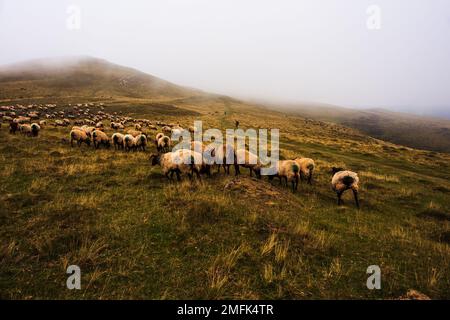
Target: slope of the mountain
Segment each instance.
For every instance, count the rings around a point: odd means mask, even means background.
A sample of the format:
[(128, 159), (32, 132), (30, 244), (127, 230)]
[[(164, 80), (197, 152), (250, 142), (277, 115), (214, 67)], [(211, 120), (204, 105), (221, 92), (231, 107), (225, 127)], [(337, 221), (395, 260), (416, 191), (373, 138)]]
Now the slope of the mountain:
[(333, 122), (357, 129), (373, 137), (383, 140), (415, 148), (443, 152), (450, 152), (450, 120), (414, 115), (405, 113), (395, 112), (377, 108), (378, 109), (359, 110), (327, 105), (314, 105), (303, 104), (301, 105), (289, 106), (288, 109), (304, 117), (322, 121)]
[(184, 88), (131, 68), (120, 66), (100, 59), (89, 57), (75, 57), (71, 58), (49, 59), (38, 60), (0, 67), (0, 100), (54, 97), (80, 97), (103, 98), (117, 97), (138, 98), (171, 98), (198, 95), (200, 91)]

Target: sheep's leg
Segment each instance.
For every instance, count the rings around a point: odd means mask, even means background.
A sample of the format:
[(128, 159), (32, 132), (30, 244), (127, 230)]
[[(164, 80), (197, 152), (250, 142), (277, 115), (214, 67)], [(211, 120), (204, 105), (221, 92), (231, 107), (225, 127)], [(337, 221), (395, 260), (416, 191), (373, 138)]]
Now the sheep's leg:
[(73, 138), (71, 138), (71, 146), (73, 149)]
[(177, 181), (181, 181), (180, 172), (179, 170), (176, 170)]
[(339, 207), (342, 203), (343, 205), (342, 195), (343, 192), (339, 191), (340, 192), (337, 192), (338, 201), (338, 205)]
[(252, 177), (252, 170), (253, 172), (252, 168), (249, 168), (250, 172), (250, 177)]
[(291, 182), (292, 187), (292, 191), (294, 194), (296, 189), (295, 186), (295, 182), (293, 179)]
[(360, 208), (358, 196), (358, 191), (354, 189), (353, 188), (353, 192), (356, 205), (358, 209)]
[(299, 181), (299, 177), (296, 177), (295, 180), (295, 190), (299, 189), (298, 188)]
[(311, 185), (312, 185), (312, 177), (313, 173), (311, 172), (310, 171), (308, 178), (308, 184)]
[(300, 171), (300, 181), (303, 182), (304, 180), (304, 176), (302, 171)]

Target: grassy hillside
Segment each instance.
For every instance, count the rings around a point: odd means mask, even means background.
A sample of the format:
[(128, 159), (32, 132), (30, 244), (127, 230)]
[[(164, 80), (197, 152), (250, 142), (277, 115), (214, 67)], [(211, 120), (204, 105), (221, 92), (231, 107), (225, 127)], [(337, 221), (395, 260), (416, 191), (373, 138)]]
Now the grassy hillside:
[[(107, 101), (106, 112), (120, 110), (132, 116), (191, 125), (194, 119), (204, 120), (204, 127), (232, 128), (237, 118), (243, 128), (279, 128), (281, 135), (281, 156), (287, 158), (302, 155), (314, 158), (318, 167), (314, 185), (301, 184), (296, 195), (277, 184), (250, 178), (245, 168), (239, 177), (214, 174), (212, 178), (194, 182), (170, 183), (162, 176), (160, 168), (149, 166), (148, 157), (153, 150), (127, 154), (121, 151), (71, 148), (67, 140), (69, 129), (46, 127), (39, 138), (9, 135), (5, 126), (0, 129), (0, 238), (0, 299), (71, 298), (123, 298), (156, 299), (228, 298), (257, 299), (397, 298), (414, 288), (434, 298), (450, 299), (450, 155), (416, 150), (373, 139), (346, 127), (265, 110), (226, 98), (201, 96), (153, 101), (138, 99)], [(361, 210), (355, 208), (350, 194), (344, 195), (345, 205), (337, 208), (336, 198), (330, 189), (329, 168), (335, 164), (358, 171), (361, 179)], [(82, 272), (82, 291), (66, 290), (66, 267), (72, 264), (80, 265)], [(382, 269), (382, 289), (370, 291), (366, 288), (367, 266), (377, 264)]]
[(443, 118), (441, 119), (388, 111), (382, 109), (358, 110), (338, 107), (334, 106), (316, 105), (295, 105), (295, 111), (298, 115), (312, 119), (337, 123), (357, 129), (373, 137), (387, 141), (408, 146), (414, 148), (450, 153), (450, 120)]
[(121, 97), (134, 98), (147, 98), (158, 99), (190, 96), (199, 94), (199, 91), (184, 88), (139, 71), (110, 63), (104, 60), (88, 57), (76, 57), (50, 60), (46, 59), (33, 61), (0, 67), (0, 100), (39, 98), (55, 99), (61, 97), (83, 97), (106, 99)]

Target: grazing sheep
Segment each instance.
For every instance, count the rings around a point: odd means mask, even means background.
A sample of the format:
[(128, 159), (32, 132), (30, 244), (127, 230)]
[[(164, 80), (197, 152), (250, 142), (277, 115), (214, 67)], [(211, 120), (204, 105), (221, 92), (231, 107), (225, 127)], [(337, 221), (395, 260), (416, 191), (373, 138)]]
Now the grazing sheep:
[[(239, 175), (239, 165), (237, 164), (236, 153), (234, 147), (226, 144), (221, 147), (217, 148), (212, 144), (207, 147), (205, 153), (209, 154), (213, 157), (222, 158), (222, 164), (217, 164), (217, 172), (220, 173), (220, 167), (222, 166), (226, 174), (230, 174), (230, 166), (234, 164), (235, 170), (235, 175)], [(226, 160), (230, 159), (230, 161)]]
[(19, 130), (22, 134), (30, 136), (32, 135), (32, 129), (30, 125), (26, 124), (21, 124), (23, 125), (19, 125)]
[(142, 126), (139, 124), (135, 124), (135, 130), (140, 131), (142, 130)]
[(11, 121), (10, 124), (9, 133), (11, 134), (15, 134), (19, 128), (19, 124), (17, 122)]
[(57, 126), (55, 127), (59, 126), (64, 127), (67, 125), (61, 120), (56, 120), (54, 124), (54, 126)]
[(109, 138), (103, 131), (99, 130), (94, 130), (92, 133), (92, 135), (94, 146), (97, 149), (102, 145), (109, 149), (110, 146), (110, 140)]
[(145, 147), (147, 146), (147, 138), (145, 134), (142, 134), (136, 137), (135, 138), (135, 148), (138, 149), (142, 149), (140, 150), (145, 151)]
[(96, 126), (95, 126), (97, 129), (102, 128), (104, 128), (104, 126), (103, 122), (99, 121), (101, 122), (96, 123)]
[(255, 172), (255, 174), (260, 180), (261, 176), (261, 166), (258, 157), (254, 154), (244, 149), (240, 149), (236, 151), (236, 157), (237, 161), (240, 159), (244, 160), (244, 163), (241, 164), (237, 163), (237, 173), (240, 174), (239, 166), (241, 166), (250, 170), (250, 177), (252, 177), (252, 173)]
[(72, 148), (73, 146), (73, 141), (77, 141), (78, 146), (80, 147), (83, 142), (90, 146), (91, 140), (91, 139), (84, 130), (79, 130), (75, 129), (70, 132), (70, 137), (71, 141), (70, 141)]
[(170, 126), (166, 126), (162, 127), (162, 129), (163, 133), (167, 134), (171, 133), (172, 130)]
[(170, 151), (171, 145), (171, 139), (167, 136), (162, 136), (158, 141), (158, 143), (157, 148), (158, 152), (162, 152), (165, 153)]
[(37, 123), (33, 123), (32, 125), (31, 123), (31, 135), (35, 137), (37, 137), (38, 136), (41, 129), (41, 128)]
[(331, 171), (333, 175), (331, 183), (333, 191), (337, 192), (338, 201), (338, 205), (341, 205), (343, 202), (342, 198), (342, 194), (347, 190), (351, 189), (353, 192), (356, 205), (359, 210), (359, 202), (358, 195), (359, 185), (358, 187), (359, 182), (359, 178), (357, 173), (339, 168), (333, 167)]
[(143, 133), (140, 131), (135, 130), (131, 129), (132, 130), (128, 130), (127, 133), (128, 134), (134, 136), (132, 137), (136, 137), (140, 135), (141, 134)]
[(47, 125), (47, 121), (45, 120), (41, 120), (39, 123), (40, 126), (43, 127)]
[(161, 167), (164, 175), (171, 181), (174, 173), (175, 173), (179, 182), (181, 179), (180, 174), (187, 174), (191, 180), (194, 173), (200, 180), (200, 173), (202, 170), (202, 156), (201, 154), (191, 150), (182, 149), (173, 152), (169, 152), (164, 154), (151, 154), (150, 159), (152, 166), (159, 164)]
[(117, 130), (123, 130), (124, 128), (124, 126), (120, 123), (111, 122), (110, 126), (111, 126), (112, 129)]
[(130, 134), (126, 134), (123, 139), (124, 143), (124, 148), (127, 152), (135, 149), (135, 140), (134, 136)]
[(114, 133), (112, 136), (111, 141), (112, 139), (115, 149), (124, 149), (124, 135), (120, 133)]
[(274, 175), (268, 176), (270, 182), (274, 177), (278, 177), (281, 185), (283, 178), (285, 181), (285, 185), (288, 186), (288, 181), (290, 181), (292, 185), (292, 191), (294, 192), (298, 189), (299, 175), (300, 168), (296, 161), (292, 160), (282, 160), (277, 162), (277, 173)]
[(156, 148), (158, 148), (158, 142), (160, 138), (164, 136), (164, 135), (163, 133), (159, 133), (157, 134), (156, 135), (155, 140), (154, 140)]
[(296, 158), (295, 160), (298, 164), (300, 168), (300, 179), (302, 182), (304, 177), (308, 178), (307, 179), (308, 184), (312, 184), (313, 173), (315, 168), (315, 163), (313, 159), (307, 158)]

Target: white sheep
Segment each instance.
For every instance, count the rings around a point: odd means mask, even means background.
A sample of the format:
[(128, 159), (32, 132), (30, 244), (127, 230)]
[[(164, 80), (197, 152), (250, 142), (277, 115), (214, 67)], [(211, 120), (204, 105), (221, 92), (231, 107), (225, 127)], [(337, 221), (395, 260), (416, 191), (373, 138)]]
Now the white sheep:
[(71, 146), (73, 147), (73, 141), (77, 141), (78, 146), (80, 147), (83, 142), (90, 146), (91, 140), (90, 138), (85, 131), (81, 130), (73, 129), (70, 133)]
[(110, 140), (109, 138), (103, 131), (99, 130), (94, 130), (92, 133), (92, 135), (94, 146), (97, 150), (100, 146), (100, 145), (104, 145), (107, 148), (111, 147), (110, 146)]
[(111, 139), (113, 142), (115, 149), (124, 149), (124, 135), (120, 133), (114, 133), (111, 138)]
[(313, 184), (312, 183), (313, 174), (315, 167), (315, 163), (313, 159), (307, 158), (297, 158), (293, 160), (299, 164), (300, 170), (300, 179), (302, 182), (305, 176), (309, 185)]
[(34, 124), (31, 124), (31, 135), (35, 137), (37, 137), (38, 136), (41, 129), (40, 125), (36, 123), (32, 123)]
[[(239, 166), (241, 166), (250, 170), (250, 177), (252, 177), (252, 173), (255, 172), (256, 176), (261, 179), (261, 165), (257, 156), (247, 150), (243, 149), (239, 149), (237, 150), (236, 151), (236, 155), (237, 173), (240, 174)], [(244, 163), (239, 163), (239, 159), (242, 162)]]
[(293, 193), (298, 189), (299, 176), (300, 168), (297, 162), (293, 160), (281, 160), (277, 162), (277, 173), (273, 175), (268, 176), (270, 182), (274, 177), (279, 177), (281, 185), (283, 178), (285, 181), (285, 185), (288, 186), (288, 182), (291, 182), (292, 188)]
[(173, 152), (169, 152), (164, 154), (152, 154), (150, 157), (151, 164), (154, 166), (158, 164), (161, 166), (164, 175), (170, 180), (172, 179), (174, 172), (177, 176), (177, 180), (180, 181), (181, 179), (180, 174), (187, 174), (191, 180), (194, 173), (200, 180), (200, 173), (202, 170), (202, 156), (200, 153), (190, 150), (185, 149), (181, 149)]
[(333, 191), (335, 191), (337, 195), (338, 199), (338, 205), (341, 205), (343, 202), (342, 198), (342, 194), (347, 190), (351, 189), (353, 192), (356, 205), (359, 210), (359, 201), (358, 197), (359, 183), (359, 178), (357, 173), (347, 170), (340, 168), (333, 167), (332, 170), (333, 177), (331, 182)]
[(135, 138), (135, 147), (136, 149), (140, 149), (144, 152), (147, 145), (147, 138), (145, 134), (141, 134), (136, 137)]
[(165, 153), (170, 151), (171, 145), (171, 139), (167, 136), (162, 136), (158, 141), (158, 143), (157, 148), (158, 152), (162, 152)]
[(130, 134), (126, 134), (123, 139), (124, 143), (124, 147), (125, 151), (135, 150), (135, 140), (134, 136)]

